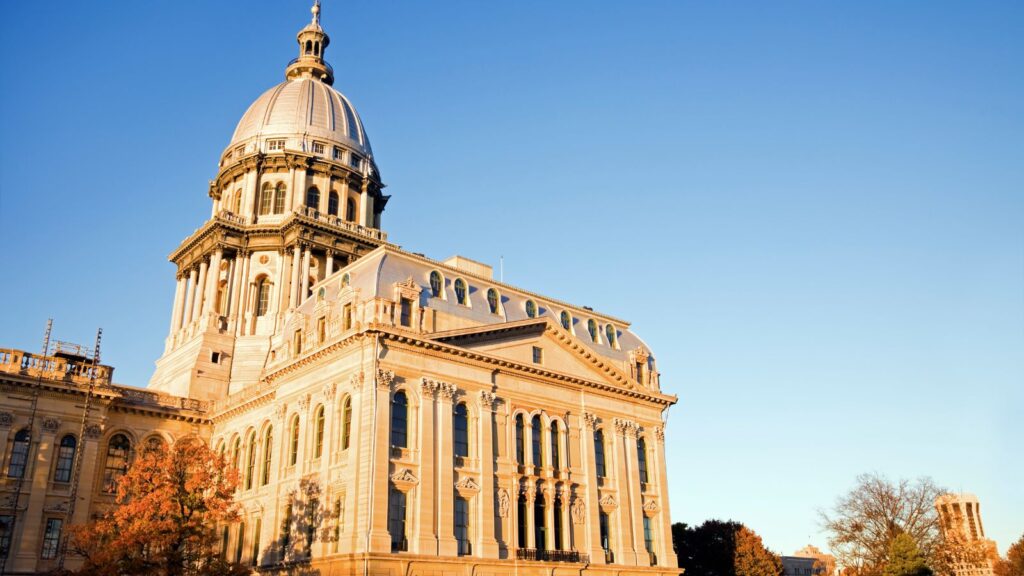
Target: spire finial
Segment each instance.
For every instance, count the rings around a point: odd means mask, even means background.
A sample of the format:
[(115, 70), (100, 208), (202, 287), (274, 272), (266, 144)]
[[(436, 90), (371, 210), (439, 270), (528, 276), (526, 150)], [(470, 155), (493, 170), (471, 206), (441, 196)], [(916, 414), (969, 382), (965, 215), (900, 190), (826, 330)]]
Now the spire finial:
[(311, 9), (312, 17), (312, 23), (319, 26), (320, 4), (320, 0), (315, 0), (313, 5)]

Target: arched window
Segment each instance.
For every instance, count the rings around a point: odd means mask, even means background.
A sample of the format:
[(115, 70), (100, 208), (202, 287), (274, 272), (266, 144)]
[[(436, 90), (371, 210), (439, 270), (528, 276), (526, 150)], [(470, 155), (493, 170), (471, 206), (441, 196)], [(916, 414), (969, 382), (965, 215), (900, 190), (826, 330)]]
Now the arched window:
[(247, 465), (246, 471), (245, 486), (247, 490), (252, 488), (255, 476), (255, 471), (257, 455), (256, 436), (255, 431), (251, 431), (247, 443), (248, 444)]
[(525, 307), (526, 313), (529, 318), (535, 318), (537, 315), (537, 307), (536, 303), (532, 300), (526, 300)]
[(13, 478), (21, 478), (24, 476), (27, 463), (30, 446), (30, 432), (26, 429), (22, 429), (15, 434), (11, 451), (11, 455), (7, 471), (7, 476)]
[(273, 206), (274, 195), (274, 191), (269, 183), (265, 183), (262, 188), (259, 197), (258, 215), (265, 215), (270, 214)]
[(435, 271), (431, 271), (429, 279), (432, 297), (441, 297), (442, 285), (442, 278), (439, 272)]
[(405, 391), (399, 391), (393, 395), (391, 410), (391, 431), (390, 438), (392, 446), (403, 448), (407, 448), (408, 407), (408, 400)]
[(256, 293), (256, 316), (262, 316), (266, 315), (269, 309), (271, 290), (271, 286), (266, 276), (262, 276), (257, 280)]
[(263, 442), (263, 467), (261, 481), (261, 485), (266, 485), (269, 483), (272, 460), (272, 449), (273, 445), (272, 430), (272, 426), (268, 426), (265, 432)]
[(596, 473), (598, 478), (606, 478), (605, 449), (604, 435), (602, 430), (596, 430), (594, 434), (595, 462)]
[(532, 437), (531, 439), (533, 466), (543, 466), (542, 441), (542, 429), (541, 420), (539, 415), (535, 415), (532, 419), (531, 424)]
[(296, 413), (292, 418), (290, 430), (289, 464), (289, 465), (294, 466), (297, 462), (299, 444), (300, 424), (299, 417)]
[(305, 45), (305, 54), (312, 54), (312, 41), (307, 40), (306, 44)]
[(457, 304), (464, 305), (466, 304), (467, 287), (465, 281), (460, 278), (455, 281), (454, 286), (456, 297)]
[(647, 462), (647, 452), (645, 439), (641, 437), (637, 440), (638, 458), (638, 469), (641, 483), (645, 484), (649, 482)]
[(350, 222), (354, 222), (356, 219), (356, 204), (353, 198), (348, 198), (346, 202), (346, 210), (345, 219)]
[(615, 346), (615, 342), (616, 332), (614, 326), (608, 323), (605, 328), (606, 342), (608, 345), (614, 348)]
[(309, 188), (306, 195), (306, 206), (318, 211), (320, 200), (320, 194), (318, 189), (314, 186)]
[(315, 411), (314, 421), (315, 425), (314, 438), (314, 458), (320, 458), (322, 454), (324, 437), (325, 417), (323, 405), (319, 405)]
[(131, 447), (131, 443), (127, 436), (123, 434), (116, 434), (109, 440), (104, 469), (104, 479), (103, 486), (105, 492), (111, 493), (116, 491), (118, 481), (126, 472), (128, 467)]
[(332, 191), (329, 193), (328, 204), (328, 214), (334, 216), (338, 216), (339, 204), (339, 197), (336, 191)]
[(240, 471), (240, 460), (242, 451), (241, 438), (236, 436), (233, 446), (232, 451), (232, 467), (236, 470)]
[(598, 327), (597, 323), (593, 318), (588, 321), (588, 331), (593, 342), (598, 342)]
[(563, 530), (562, 521), (562, 514), (563, 506), (561, 496), (556, 492), (553, 504), (553, 546), (555, 550), (562, 550), (562, 534)]
[(154, 435), (146, 438), (143, 448), (144, 452), (162, 452), (166, 447), (165, 441), (159, 436)]
[(516, 461), (521, 465), (525, 464), (525, 455), (524, 436), (525, 432), (524, 427), (524, 419), (522, 414), (518, 414), (515, 418), (515, 429), (516, 451)]
[(551, 466), (554, 468), (560, 468), (559, 432), (558, 424), (557, 421), (552, 421), (550, 428), (550, 440)]
[(487, 294), (487, 299), (489, 310), (492, 314), (497, 314), (498, 312), (499, 297), (498, 292), (493, 288), (489, 288)]
[(233, 198), (234, 202), (233, 209), (234, 214), (241, 214), (242, 190), (240, 189), (236, 191), (236, 192)]
[(274, 214), (283, 214), (285, 210), (286, 192), (286, 187), (284, 183), (278, 183), (276, 187), (274, 202)]
[(71, 478), (77, 443), (76, 439), (73, 435), (69, 434), (62, 438), (59, 445), (54, 477), (55, 482), (65, 483), (70, 482)]
[(343, 405), (341, 446), (342, 450), (347, 450), (349, 447), (351, 439), (352, 409), (352, 403), (351, 396), (347, 396), (344, 401)]
[(467, 408), (465, 403), (460, 403), (455, 406), (453, 423), (454, 437), (454, 455), (457, 457), (468, 457), (469, 453), (469, 444), (468, 415)]
[(571, 330), (571, 318), (570, 314), (566, 311), (561, 311), (560, 318), (562, 327), (566, 330)]

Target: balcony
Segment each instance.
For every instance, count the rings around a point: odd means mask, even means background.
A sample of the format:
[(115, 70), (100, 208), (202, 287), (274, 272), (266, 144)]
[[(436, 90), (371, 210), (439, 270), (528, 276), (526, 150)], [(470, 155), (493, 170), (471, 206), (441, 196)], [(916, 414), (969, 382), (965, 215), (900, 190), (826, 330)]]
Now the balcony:
[(517, 559), (522, 560), (551, 562), (580, 563), (589, 563), (589, 556), (585, 554), (581, 554), (577, 551), (548, 550), (542, 549), (519, 548), (515, 551)]
[(387, 234), (377, 228), (372, 228), (347, 221), (337, 216), (322, 213), (314, 208), (307, 206), (301, 206), (295, 211), (300, 216), (344, 230), (381, 241), (387, 241)]

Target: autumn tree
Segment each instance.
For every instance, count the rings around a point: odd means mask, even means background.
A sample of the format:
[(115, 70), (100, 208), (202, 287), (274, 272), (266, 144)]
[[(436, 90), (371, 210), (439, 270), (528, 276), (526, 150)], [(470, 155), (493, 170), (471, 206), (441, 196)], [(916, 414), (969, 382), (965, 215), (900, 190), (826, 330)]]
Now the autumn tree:
[(966, 567), (970, 569), (986, 568), (994, 565), (999, 560), (993, 541), (982, 539), (969, 539), (962, 530), (947, 528), (943, 533), (941, 540), (937, 545), (933, 553), (930, 565), (936, 573), (945, 576), (954, 576)]
[(1024, 534), (1007, 550), (1006, 559), (999, 559), (995, 564), (995, 572), (996, 576), (1024, 576)]
[(238, 481), (237, 471), (228, 465), (224, 456), (215, 452), (199, 439), (184, 438), (169, 448), (145, 449), (116, 484), (116, 508), (89, 524), (71, 527), (71, 550), (85, 558), (84, 567), (77, 573), (84, 576), (112, 574), (131, 575), (192, 576), (220, 574), (248, 573), (219, 559), (216, 532), (216, 524), (236, 521), (238, 517), (233, 497)]
[(932, 571), (927, 565), (914, 539), (908, 533), (901, 533), (894, 537), (889, 546), (888, 558), (881, 576), (932, 576)]
[(922, 478), (914, 482), (902, 479), (895, 483), (878, 474), (864, 474), (857, 477), (856, 486), (848, 493), (838, 498), (832, 511), (821, 511), (821, 522), (824, 529), (830, 533), (829, 545), (839, 564), (863, 576), (879, 576), (885, 566), (893, 540), (900, 534), (909, 535), (927, 562), (931, 559), (940, 538), (938, 516), (934, 506), (935, 499), (945, 491), (928, 478)]
[(778, 576), (782, 574), (782, 566), (780, 558), (765, 547), (760, 537), (741, 523), (730, 521), (708, 520), (698, 527), (691, 528), (685, 524), (677, 523), (672, 526), (673, 543), (679, 560), (679, 567), (684, 568), (686, 576)]

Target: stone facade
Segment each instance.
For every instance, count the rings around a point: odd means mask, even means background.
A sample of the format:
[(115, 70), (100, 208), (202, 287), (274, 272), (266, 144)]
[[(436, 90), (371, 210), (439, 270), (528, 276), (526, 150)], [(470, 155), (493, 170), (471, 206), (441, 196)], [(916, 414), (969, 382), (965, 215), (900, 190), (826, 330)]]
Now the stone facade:
[[(121, 433), (134, 453), (156, 434), (165, 442), (196, 434), (224, 452), (241, 472), (241, 522), (222, 529), (224, 554), (268, 573), (298, 566), (320, 574), (550, 574), (555, 571), (612, 574), (679, 574), (671, 540), (664, 430), (665, 411), (677, 398), (662, 392), (653, 355), (623, 320), (495, 281), (490, 267), (460, 256), (438, 262), (390, 244), (379, 225), (387, 197), (362, 123), (345, 97), (333, 89), (333, 71), (322, 58), (329, 41), (315, 5), (313, 21), (299, 32), (300, 56), (286, 69), (286, 80), (260, 97), (243, 117), (210, 185), (211, 218), (170, 255), (178, 271), (169, 334), (148, 391), (110, 384), (110, 367), (91, 365), (87, 355), (68, 361), (10, 350), (0, 352), (3, 392), (0, 420), (5, 472), (18, 457), (12, 434), (27, 427), (31, 411), (24, 398), (37, 392), (47, 399), (35, 411), (17, 524), (11, 548), (14, 568), (26, 572), (49, 567), (56, 560), (39, 558), (47, 521), (67, 505), (70, 487), (54, 481), (60, 438), (86, 431), (74, 513), (63, 524), (82, 521), (111, 503), (103, 484), (117, 471)], [(68, 375), (71, 366), (90, 366), (97, 378)], [(93, 386), (95, 405), (83, 419), (83, 397)]]
[(939, 516), (939, 524), (944, 540), (957, 539), (971, 547), (985, 551), (984, 558), (970, 557), (971, 556), (957, 558), (952, 568), (954, 576), (992, 576), (994, 572), (994, 561), (998, 556), (995, 542), (986, 538), (980, 512), (980, 502), (974, 494), (967, 493), (940, 495), (934, 503)]

